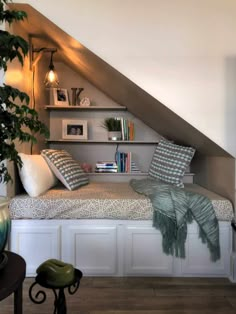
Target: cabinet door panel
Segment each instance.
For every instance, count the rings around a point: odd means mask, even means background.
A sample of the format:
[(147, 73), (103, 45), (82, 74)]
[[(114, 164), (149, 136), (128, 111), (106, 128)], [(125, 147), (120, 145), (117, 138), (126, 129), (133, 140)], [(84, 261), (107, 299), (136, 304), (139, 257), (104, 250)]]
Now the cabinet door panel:
[(173, 275), (173, 258), (163, 253), (162, 248), (162, 237), (159, 231), (156, 230), (152, 227), (141, 227), (127, 226), (126, 229), (125, 236), (126, 240), (125, 245), (125, 271), (127, 275), (134, 275), (138, 274), (139, 276), (146, 275), (152, 275), (156, 276), (163, 275)]
[(10, 237), (10, 250), (20, 255), (25, 259), (26, 263), (26, 276), (34, 276), (39, 265), (46, 260), (51, 258), (60, 259), (60, 226), (55, 224), (47, 224), (47, 221), (26, 222), (20, 221), (13, 221), (12, 222), (12, 229)]
[(115, 275), (117, 270), (116, 259), (117, 259), (116, 228), (115, 226), (107, 227), (84, 226), (68, 225), (63, 229), (62, 244), (62, 256), (63, 260), (73, 264), (77, 268), (81, 270), (86, 275)]

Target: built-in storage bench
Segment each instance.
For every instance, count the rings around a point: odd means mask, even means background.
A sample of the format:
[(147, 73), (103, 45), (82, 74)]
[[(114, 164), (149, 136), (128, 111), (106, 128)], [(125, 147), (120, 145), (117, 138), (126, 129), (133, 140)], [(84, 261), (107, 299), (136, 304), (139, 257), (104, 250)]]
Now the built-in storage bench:
[(189, 225), (186, 246), (186, 259), (175, 258), (165, 255), (162, 250), (162, 237), (159, 231), (152, 227), (152, 221), (104, 220), (106, 219), (88, 220), (29, 220), (12, 220), (12, 230), (10, 238), (10, 249), (24, 257), (27, 264), (27, 276), (34, 276), (37, 266), (48, 258), (56, 258), (71, 263), (77, 268), (81, 269), (85, 276), (197, 276), (230, 277), (230, 260), (232, 244), (231, 239), (232, 236), (230, 222), (220, 221), (220, 228), (221, 259), (214, 263), (210, 261), (209, 252), (207, 247), (198, 237), (197, 225), (194, 223)]

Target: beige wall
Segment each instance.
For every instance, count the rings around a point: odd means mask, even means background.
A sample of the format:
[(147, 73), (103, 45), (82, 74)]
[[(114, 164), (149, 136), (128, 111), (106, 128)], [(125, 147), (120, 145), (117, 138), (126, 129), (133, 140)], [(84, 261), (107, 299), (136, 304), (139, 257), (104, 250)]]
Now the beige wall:
[(236, 143), (234, 136), (236, 129), (236, 108), (235, 104), (236, 96), (235, 88), (236, 84), (236, 43), (235, 39), (236, 19), (236, 0), (230, 0), (225, 1), (219, 0), (144, 0), (118, 0), (76, 0), (60, 1), (52, 0), (48, 2), (33, 0), (27, 1), (23, 0), (18, 2), (26, 2), (32, 5), (56, 24), (146, 91), (159, 100), (230, 153), (236, 156)]
[(197, 154), (194, 159), (192, 163), (192, 170), (195, 174), (194, 178), (194, 182), (229, 199), (235, 207), (235, 162), (234, 158), (224, 157), (219, 157), (205, 156)]

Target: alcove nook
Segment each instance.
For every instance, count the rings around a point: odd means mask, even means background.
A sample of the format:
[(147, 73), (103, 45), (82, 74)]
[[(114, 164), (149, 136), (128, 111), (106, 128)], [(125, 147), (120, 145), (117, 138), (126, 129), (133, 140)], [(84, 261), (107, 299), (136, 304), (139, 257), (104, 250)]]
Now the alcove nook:
[[(100, 101), (115, 104), (126, 106), (129, 112), (159, 134), (178, 143), (196, 147), (197, 153), (192, 163), (192, 170), (195, 174), (193, 181), (228, 198), (234, 203), (235, 191), (235, 171), (234, 158), (227, 152), (161, 103), (129, 80), (124, 76), (94, 54), (76, 40), (68, 35), (61, 29), (28, 4), (11, 4), (10, 7), (26, 11), (28, 15), (28, 20), (23, 23), (18, 23), (14, 30), (27, 38), (31, 38), (35, 47), (56, 47), (58, 51), (55, 55), (55, 64), (61, 78), (61, 87), (66, 87), (70, 92), (70, 88), (74, 86), (87, 85), (84, 93), (90, 93), (93, 85), (99, 95), (91, 96), (95, 105)], [(49, 63), (50, 54), (41, 59), (36, 71), (35, 80), (35, 105), (40, 114), (41, 118), (48, 123), (48, 112), (45, 111), (45, 106), (49, 101), (49, 96), (43, 85), (43, 77)], [(17, 72), (23, 80), (18, 81), (22, 86), (32, 94), (32, 74), (29, 68), (27, 61), (22, 73), (20, 68), (13, 65), (9, 74), (5, 80), (9, 83), (16, 79), (15, 73)], [(44, 142), (39, 143), (39, 147), (43, 148)], [(69, 71), (71, 74), (71, 78), (67, 79)], [(63, 75), (64, 69), (67, 75)], [(78, 72), (78, 77), (76, 82), (76, 75)], [(35, 150), (39, 149), (35, 146)]]
[[(118, 116), (131, 117), (136, 122), (136, 133), (139, 141), (150, 142), (148, 147), (145, 143), (137, 143), (137, 150), (133, 149), (137, 157), (136, 162), (146, 173), (157, 142), (162, 136), (173, 141), (178, 144), (195, 147), (197, 152), (193, 160), (189, 171), (194, 174), (194, 182), (225, 197), (235, 204), (235, 160), (230, 154), (190, 124), (144, 90), (135, 84), (118, 71), (85, 47), (29, 5), (23, 4), (11, 4), (10, 7), (26, 11), (28, 15), (28, 20), (13, 26), (14, 31), (32, 42), (35, 47), (54, 47), (58, 50), (54, 57), (54, 63), (60, 79), (60, 87), (67, 89), (70, 93), (71, 102), (71, 87), (84, 87), (83, 94), (90, 97), (92, 106), (116, 107), (123, 106), (127, 109), (123, 114), (119, 110), (93, 112), (84, 112), (71, 109), (67, 112), (63, 109), (53, 110), (47, 107), (50, 103), (49, 94), (43, 85), (44, 76), (49, 63), (50, 55), (45, 55), (39, 61), (35, 69), (34, 78), (27, 59), (23, 71), (17, 64), (12, 64), (9, 73), (6, 78), (6, 82), (17, 86), (34, 96), (32, 104), (37, 110), (42, 120), (50, 126), (51, 136), (51, 141), (45, 143), (44, 139), (39, 139), (38, 145), (33, 148), (33, 152), (37, 153), (48, 145), (53, 148), (62, 148), (65, 143), (59, 143), (61, 136), (61, 119), (69, 119), (76, 116), (89, 121), (89, 139), (95, 140), (104, 138), (105, 134), (100, 125), (103, 118), (111, 115)], [(95, 143), (87, 144), (80, 143), (80, 150), (73, 142), (65, 146), (75, 158), (83, 162), (87, 161), (86, 156), (92, 156), (96, 159), (90, 159), (93, 164), (97, 159), (106, 158), (102, 154), (106, 153), (107, 159), (113, 158), (116, 147), (104, 144), (104, 149)], [(118, 176), (108, 180), (115, 181), (123, 181), (122, 177)], [(29, 147), (22, 147), (22, 151), (29, 152)], [(225, 237), (230, 241), (228, 232)], [(122, 272), (119, 268), (118, 275)], [(18, 74), (20, 79), (16, 80)], [(112, 237), (116, 236), (112, 232)], [(99, 121), (96, 125), (95, 120)]]

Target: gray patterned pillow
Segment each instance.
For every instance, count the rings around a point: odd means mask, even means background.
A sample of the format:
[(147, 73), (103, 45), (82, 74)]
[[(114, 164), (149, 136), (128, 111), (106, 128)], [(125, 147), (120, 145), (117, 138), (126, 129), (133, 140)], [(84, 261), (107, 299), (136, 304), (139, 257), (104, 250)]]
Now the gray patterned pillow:
[(63, 150), (44, 149), (46, 150), (42, 150), (41, 154), (47, 162), (49, 166), (57, 178), (70, 190), (74, 190), (84, 185), (88, 184), (88, 177), (81, 168), (78, 162), (74, 160), (71, 155), (67, 152)]
[(186, 147), (174, 144), (164, 140), (161, 140), (158, 145), (154, 153), (152, 161), (149, 170), (149, 176), (156, 179), (159, 179), (167, 183), (175, 185), (179, 187), (184, 187), (183, 180), (184, 175), (187, 167), (190, 163), (195, 153), (195, 149), (191, 147)]

